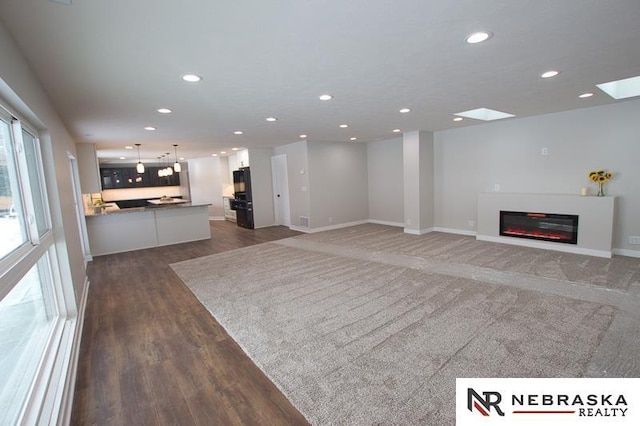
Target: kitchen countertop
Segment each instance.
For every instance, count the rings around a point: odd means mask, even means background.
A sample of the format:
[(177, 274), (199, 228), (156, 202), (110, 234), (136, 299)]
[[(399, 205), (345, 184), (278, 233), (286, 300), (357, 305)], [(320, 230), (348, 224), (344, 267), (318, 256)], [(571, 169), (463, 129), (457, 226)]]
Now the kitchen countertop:
[(183, 201), (179, 203), (161, 203), (153, 206), (128, 208), (121, 209), (116, 206), (118, 205), (113, 205), (109, 207), (90, 207), (85, 210), (85, 217), (90, 217), (110, 215), (142, 212), (149, 211), (155, 211), (159, 209), (166, 209), (185, 208), (207, 206), (211, 205), (211, 203), (192, 203)]

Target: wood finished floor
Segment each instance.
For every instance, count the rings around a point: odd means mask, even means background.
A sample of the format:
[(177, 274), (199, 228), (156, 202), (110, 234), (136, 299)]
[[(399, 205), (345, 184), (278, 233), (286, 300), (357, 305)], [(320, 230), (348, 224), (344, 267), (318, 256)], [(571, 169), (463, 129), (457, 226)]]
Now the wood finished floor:
[(253, 363), (178, 278), (168, 264), (300, 234), (283, 226), (248, 231), (229, 222), (211, 222), (212, 236), (210, 240), (97, 257), (89, 264), (88, 273), (91, 284), (87, 301), (71, 425), (267, 425), (308, 424), (304, 418)]

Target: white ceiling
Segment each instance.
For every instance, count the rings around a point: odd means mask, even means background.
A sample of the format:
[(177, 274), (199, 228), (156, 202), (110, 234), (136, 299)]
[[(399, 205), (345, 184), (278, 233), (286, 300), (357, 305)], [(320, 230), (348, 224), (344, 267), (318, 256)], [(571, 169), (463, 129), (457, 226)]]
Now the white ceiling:
[[(640, 0), (271, 0), (216, 1), (212, 0), (72, 0), (71, 5), (45, 0), (1, 0), (0, 17), (17, 42), (76, 141), (97, 143), (102, 158), (138, 157), (123, 146), (141, 142), (142, 158), (152, 160), (179, 144), (178, 155), (190, 158), (206, 156), (235, 147), (271, 147), (298, 141), (303, 133), (311, 140), (348, 141), (353, 136), (361, 143), (394, 137), (393, 129), (434, 131), (478, 124), (475, 119), (453, 122), (453, 114), (483, 106), (523, 117), (616, 102), (594, 86), (599, 83), (640, 75)], [(489, 41), (473, 46), (464, 42), (467, 34), (484, 29), (495, 34)], [(203, 76), (202, 83), (185, 84), (180, 77), (189, 71)], [(562, 72), (553, 79), (541, 79), (538, 75), (552, 68)], [(161, 115), (155, 111), (162, 106), (173, 109), (172, 115)], [(324, 92), (335, 96), (326, 103), (317, 99)], [(578, 99), (579, 93), (595, 92), (592, 98)], [(279, 118), (274, 124), (264, 121), (269, 115)], [(402, 107), (412, 108), (408, 115), (397, 112)], [(142, 130), (149, 125), (158, 127), (154, 132)], [(240, 137), (232, 134), (237, 129), (245, 132)], [(348, 129), (337, 127), (346, 122)]]

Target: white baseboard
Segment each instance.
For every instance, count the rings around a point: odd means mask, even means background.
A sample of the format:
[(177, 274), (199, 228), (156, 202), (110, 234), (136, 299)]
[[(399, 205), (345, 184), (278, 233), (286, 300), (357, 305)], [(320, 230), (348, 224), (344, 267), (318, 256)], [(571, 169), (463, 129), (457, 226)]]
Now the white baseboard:
[(601, 250), (597, 250), (582, 248), (565, 244), (560, 244), (541, 242), (530, 240), (514, 238), (482, 235), (476, 235), (476, 239), (482, 241), (494, 242), (527, 247), (558, 251), (592, 256), (597, 257), (608, 258), (612, 258), (612, 252)]
[(71, 352), (71, 356), (63, 393), (61, 400), (61, 420), (58, 424), (66, 425), (70, 424), (73, 402), (74, 398), (77, 373), (85, 313), (87, 303), (90, 284), (88, 277), (85, 277), (84, 287), (79, 304), (77, 308), (77, 317), (75, 323), (75, 328)]
[(619, 249), (613, 249), (613, 254), (616, 255), (625, 256), (629, 257), (640, 258), (640, 250)]
[(290, 227), (290, 229), (301, 232), (308, 233), (314, 233), (332, 230), (345, 228), (353, 226), (365, 224), (370, 222), (367, 220), (361, 220), (357, 221), (339, 224), (322, 227), (316, 228), (308, 228), (293, 226)]
[(476, 236), (477, 233), (475, 231), (465, 230), (456, 229), (439, 227), (434, 227), (434, 231), (439, 232), (462, 235), (471, 236)]
[(368, 222), (369, 223), (377, 224), (382, 225), (398, 227), (403, 227), (405, 226), (404, 223), (400, 222), (385, 221), (372, 219), (369, 219)]
[(225, 219), (225, 217), (223, 216), (209, 216), (209, 220), (212, 221), (224, 221)]
[(422, 235), (430, 233), (434, 231), (434, 228), (420, 229), (422, 230), (409, 229), (405, 227), (404, 229), (404, 233), (414, 235)]

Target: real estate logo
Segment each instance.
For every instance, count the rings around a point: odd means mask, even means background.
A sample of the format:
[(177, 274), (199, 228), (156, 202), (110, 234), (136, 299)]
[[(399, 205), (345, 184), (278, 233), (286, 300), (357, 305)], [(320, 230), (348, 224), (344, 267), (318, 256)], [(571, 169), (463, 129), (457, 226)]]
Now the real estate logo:
[(587, 378), (578, 379), (554, 378), (513, 378), (491, 379), (482, 378), (468, 379), (456, 379), (456, 425), (465, 426), (496, 424), (520, 424), (535, 425), (539, 424), (582, 425), (605, 425), (609, 424), (624, 425), (640, 425), (640, 379), (609, 379)]

